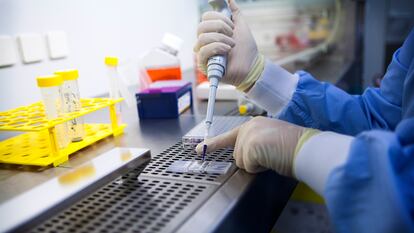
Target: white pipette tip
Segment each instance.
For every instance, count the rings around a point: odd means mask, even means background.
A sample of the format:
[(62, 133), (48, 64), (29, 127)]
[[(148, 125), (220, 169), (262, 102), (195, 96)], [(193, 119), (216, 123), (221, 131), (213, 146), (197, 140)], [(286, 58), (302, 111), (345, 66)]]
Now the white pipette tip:
[(206, 121), (205, 124), (204, 140), (205, 141), (206, 141), (210, 135), (210, 131), (211, 125), (212, 123), (208, 121)]

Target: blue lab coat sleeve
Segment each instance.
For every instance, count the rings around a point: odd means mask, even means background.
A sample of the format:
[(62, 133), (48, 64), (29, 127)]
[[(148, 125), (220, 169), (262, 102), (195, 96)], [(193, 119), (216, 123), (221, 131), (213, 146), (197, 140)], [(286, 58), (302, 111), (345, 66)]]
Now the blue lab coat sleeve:
[(300, 78), (295, 92), (291, 100), (279, 116), (279, 118), (302, 126), (316, 128), (322, 130), (328, 130), (343, 134), (356, 135), (364, 130), (377, 129), (394, 130), (398, 123), (402, 118), (402, 107), (403, 103), (404, 83), (406, 80), (408, 69), (411, 63), (414, 52), (414, 31), (413, 29), (401, 48), (394, 53), (393, 58), (382, 81), (380, 88), (369, 88), (361, 95), (351, 95), (330, 84), (318, 81), (312, 77), (309, 73), (302, 71), (297, 72)]
[(331, 218), (336, 232), (371, 232), (375, 233), (388, 232), (414, 232), (414, 117), (402, 121), (393, 132), (381, 130), (372, 130), (361, 133), (352, 142), (347, 162), (343, 165), (333, 170), (327, 180), (324, 195)]
[[(398, 97), (390, 88), (395, 88), (400, 91), (401, 103), (401, 115), (397, 115), (397, 111), (393, 113), (397, 119), (403, 119), (397, 123), (395, 130), (372, 130), (363, 132), (357, 135), (351, 144), (349, 154), (345, 164), (336, 168), (329, 174), (326, 184), (324, 194), (328, 209), (337, 232), (373, 232), (377, 233), (386, 232), (414, 232), (414, 91), (414, 59), (412, 58), (414, 45), (405, 43), (403, 47), (394, 56), (394, 63), (402, 67), (397, 73), (401, 74), (405, 71), (404, 81), (400, 88), (398, 78), (394, 79), (384, 80), (385, 87), (380, 89), (379, 92), (384, 92), (384, 96), (371, 99), (377, 107), (384, 109), (386, 104), (384, 98), (390, 100), (391, 96)], [(364, 119), (366, 127), (374, 126), (381, 121), (385, 129), (393, 129), (394, 119), (388, 118), (394, 115), (388, 115), (380, 109), (364, 108), (371, 112), (378, 112), (385, 117), (376, 116), (370, 121)], [(393, 95), (385, 95), (385, 93), (393, 93)], [(389, 111), (394, 110), (390, 106)], [(362, 99), (367, 97), (356, 97)], [(393, 80), (398, 84), (393, 84)]]
[(397, 232), (401, 233), (414, 232), (414, 58), (414, 29), (408, 37), (401, 48), (394, 53), (393, 59), (386, 72), (380, 88), (369, 88), (361, 96), (352, 96), (329, 84), (319, 82), (312, 78), (310, 74), (301, 71), (297, 88), (286, 108), (282, 111), (280, 118), (302, 125), (356, 136), (351, 142), (346, 162), (336, 167), (330, 172), (326, 181), (323, 194), (336, 232), (370, 232), (374, 233)]

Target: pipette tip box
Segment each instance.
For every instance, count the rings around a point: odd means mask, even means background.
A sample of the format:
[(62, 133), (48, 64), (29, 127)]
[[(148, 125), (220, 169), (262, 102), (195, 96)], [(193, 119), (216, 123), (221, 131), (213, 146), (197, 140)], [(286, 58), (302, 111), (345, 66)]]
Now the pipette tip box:
[(165, 118), (176, 118), (183, 112), (188, 109), (192, 107), (193, 103), (192, 92), (192, 86), (190, 82), (182, 81), (161, 81), (153, 83), (149, 88), (143, 90), (136, 94), (138, 113), (140, 119)]
[[(251, 119), (251, 117), (241, 116), (215, 116), (212, 125), (211, 125), (209, 137), (214, 137), (229, 131), (237, 127)], [(182, 137), (183, 148), (188, 149), (193, 149), (200, 143), (204, 140), (205, 129), (205, 125), (204, 121), (197, 125), (188, 132)]]

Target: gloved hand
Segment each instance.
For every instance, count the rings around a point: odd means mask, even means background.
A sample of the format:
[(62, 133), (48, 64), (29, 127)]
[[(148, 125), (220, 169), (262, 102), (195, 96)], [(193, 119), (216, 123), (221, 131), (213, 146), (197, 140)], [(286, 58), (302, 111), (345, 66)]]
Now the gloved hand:
[(248, 172), (255, 173), (268, 169), (272, 169), (280, 174), (287, 176), (292, 176), (294, 157), (305, 141), (319, 132), (318, 130), (310, 129), (291, 124), (280, 120), (263, 117), (256, 117), (239, 127), (216, 137), (208, 139), (204, 142), (200, 143), (196, 148), (197, 153), (201, 154), (204, 143), (207, 145), (207, 152), (211, 152), (221, 148), (230, 147), (234, 147), (234, 151), (233, 156), (238, 167), (244, 169)]
[(198, 39), (194, 49), (198, 57), (198, 65), (201, 71), (206, 74), (208, 58), (215, 55), (228, 54), (226, 74), (221, 81), (239, 87), (251, 71), (249, 82), (241, 87), (243, 91), (249, 87), (259, 78), (264, 68), (264, 60), (263, 56), (259, 55), (255, 40), (252, 35), (248, 26), (244, 20), (240, 11), (234, 0), (229, 0), (229, 6), (232, 12), (232, 20), (228, 19), (222, 13), (211, 11), (203, 14), (201, 22), (198, 27)]

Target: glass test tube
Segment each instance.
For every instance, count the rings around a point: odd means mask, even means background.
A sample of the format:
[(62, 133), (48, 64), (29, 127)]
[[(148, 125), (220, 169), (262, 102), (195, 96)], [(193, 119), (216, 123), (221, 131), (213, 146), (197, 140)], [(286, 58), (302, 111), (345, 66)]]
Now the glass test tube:
[[(42, 97), (45, 109), (46, 116), (49, 120), (57, 118), (61, 116), (63, 112), (62, 105), (63, 105), (62, 96), (62, 88), (63, 80), (61, 76), (57, 75), (50, 75), (48, 76), (43, 76), (37, 77), (37, 84), (41, 92)], [(63, 123), (55, 126), (55, 138), (59, 149), (65, 148), (69, 142), (67, 135), (67, 127), (65, 123)]]
[[(79, 88), (77, 79), (79, 78), (78, 70), (63, 70), (61, 71), (56, 71), (55, 74), (61, 75), (64, 81), (62, 87), (63, 105), (63, 109), (64, 113), (70, 113), (80, 111), (82, 107), (81, 105)], [(67, 127), (69, 136), (72, 142), (77, 142), (82, 141), (85, 134), (84, 129), (84, 121), (83, 117), (77, 117), (67, 122)]]

